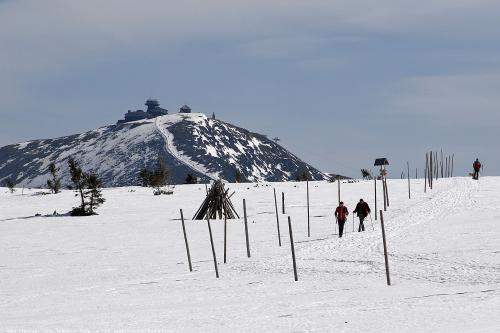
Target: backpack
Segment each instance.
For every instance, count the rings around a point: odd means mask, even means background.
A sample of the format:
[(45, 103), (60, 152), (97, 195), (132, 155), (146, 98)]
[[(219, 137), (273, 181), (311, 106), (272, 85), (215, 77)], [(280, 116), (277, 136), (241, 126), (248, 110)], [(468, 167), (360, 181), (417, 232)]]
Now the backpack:
[(336, 210), (337, 219), (341, 221), (345, 221), (346, 220), (346, 216), (348, 212), (346, 207), (344, 206), (345, 207), (338, 206)]

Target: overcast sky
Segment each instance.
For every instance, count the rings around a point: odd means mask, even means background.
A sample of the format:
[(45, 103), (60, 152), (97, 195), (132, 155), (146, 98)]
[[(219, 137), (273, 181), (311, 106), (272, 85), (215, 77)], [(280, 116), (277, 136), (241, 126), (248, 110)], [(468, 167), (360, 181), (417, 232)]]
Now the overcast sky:
[(144, 101), (150, 97), (158, 98), (163, 107), (176, 112), (182, 104), (189, 104), (194, 112), (215, 113), (218, 118), (272, 137), (278, 136), (286, 148), (321, 170), (358, 177), (361, 167), (372, 168), (375, 157), (387, 157), (391, 163), (390, 172), (398, 177), (409, 159), (412, 167), (424, 168), (425, 150), (442, 149), (448, 153), (455, 153), (456, 173), (462, 175), (469, 171), (476, 156), (485, 163), (485, 174), (500, 175), (500, 1), (464, 0), (405, 1), (401, 0), (341, 1), (326, 0), (176, 1), (158, 0), (142, 1), (0, 0), (0, 146), (35, 138), (48, 138), (77, 133), (115, 122), (129, 109), (143, 108)]

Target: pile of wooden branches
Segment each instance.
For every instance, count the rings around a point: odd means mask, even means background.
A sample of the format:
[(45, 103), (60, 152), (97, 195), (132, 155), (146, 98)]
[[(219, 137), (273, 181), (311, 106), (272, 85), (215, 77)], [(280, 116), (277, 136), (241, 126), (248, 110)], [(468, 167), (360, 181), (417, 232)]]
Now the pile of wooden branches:
[(224, 189), (224, 184), (221, 180), (217, 180), (212, 186), (208, 192), (206, 197), (202, 204), (194, 216), (192, 220), (204, 220), (208, 216), (209, 219), (216, 219), (218, 214), (219, 219), (222, 219), (224, 215), (228, 219), (235, 219), (235, 215), (238, 219), (239, 217), (230, 199), (234, 192), (230, 195), (228, 195), (229, 189)]

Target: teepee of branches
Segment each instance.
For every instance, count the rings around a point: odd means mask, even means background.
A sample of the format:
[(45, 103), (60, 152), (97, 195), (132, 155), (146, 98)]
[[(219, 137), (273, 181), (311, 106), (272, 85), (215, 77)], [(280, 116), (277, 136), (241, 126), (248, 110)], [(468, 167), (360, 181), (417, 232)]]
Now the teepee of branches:
[(229, 189), (225, 189), (222, 180), (217, 180), (211, 187), (207, 194), (205, 199), (193, 218), (193, 220), (204, 220), (208, 216), (209, 219), (217, 219), (217, 215), (221, 220), (225, 214), (226, 219), (235, 219), (235, 215), (238, 219), (239, 217), (230, 199), (232, 195), (228, 195)]

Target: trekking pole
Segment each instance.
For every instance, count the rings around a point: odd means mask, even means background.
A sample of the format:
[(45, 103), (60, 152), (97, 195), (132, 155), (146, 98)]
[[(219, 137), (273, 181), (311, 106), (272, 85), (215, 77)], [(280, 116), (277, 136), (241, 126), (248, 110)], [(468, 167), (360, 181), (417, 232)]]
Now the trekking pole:
[(355, 224), (354, 219), (354, 214), (353, 217), (353, 224), (352, 222), (353, 230), (353, 234), (355, 230), (353, 229), (355, 229), (354, 226), (354, 222)]
[(339, 218), (335, 217), (336, 221), (335, 226), (335, 232), (337, 235), (337, 229), (338, 219)]
[(370, 218), (372, 226), (373, 231), (374, 230), (373, 219), (372, 221), (371, 213), (369, 213)]

